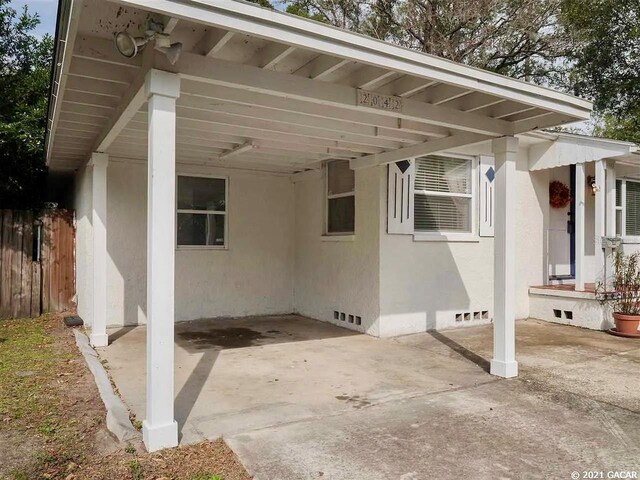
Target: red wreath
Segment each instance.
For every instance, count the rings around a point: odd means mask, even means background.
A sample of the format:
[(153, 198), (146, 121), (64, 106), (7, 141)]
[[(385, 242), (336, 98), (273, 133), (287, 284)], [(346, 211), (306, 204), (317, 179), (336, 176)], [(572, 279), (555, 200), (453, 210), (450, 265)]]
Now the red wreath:
[(570, 188), (566, 185), (559, 181), (552, 181), (549, 187), (550, 205), (554, 208), (564, 208), (568, 206), (572, 200)]

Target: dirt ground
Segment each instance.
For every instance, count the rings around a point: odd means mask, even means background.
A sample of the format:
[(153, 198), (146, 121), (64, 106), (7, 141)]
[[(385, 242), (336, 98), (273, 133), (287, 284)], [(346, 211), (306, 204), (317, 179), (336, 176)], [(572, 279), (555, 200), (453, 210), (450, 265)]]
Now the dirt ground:
[(81, 480), (86, 479), (127, 479), (244, 480), (250, 478), (234, 454), (221, 439), (149, 454), (144, 449), (140, 442), (123, 445), (110, 434), (104, 425), (105, 411), (93, 378), (75, 344), (72, 331), (63, 325), (61, 316), (53, 315), (36, 319), (0, 320), (0, 478), (16, 480), (47, 479)]

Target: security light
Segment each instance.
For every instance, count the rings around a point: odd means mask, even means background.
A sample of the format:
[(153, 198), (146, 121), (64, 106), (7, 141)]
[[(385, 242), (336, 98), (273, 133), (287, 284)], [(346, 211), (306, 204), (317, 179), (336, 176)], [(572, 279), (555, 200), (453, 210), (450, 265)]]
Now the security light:
[(146, 38), (138, 37), (134, 37), (130, 34), (126, 32), (120, 32), (115, 35), (115, 44), (118, 51), (123, 56), (128, 58), (132, 58), (136, 56), (139, 51), (149, 40)]
[(182, 43), (172, 43), (168, 34), (163, 33), (164, 27), (162, 24), (149, 19), (146, 32), (144, 37), (136, 37), (125, 31), (117, 33), (114, 38), (116, 48), (120, 54), (127, 58), (134, 58), (150, 41), (155, 41), (154, 49), (163, 52), (171, 64), (176, 63), (182, 51)]

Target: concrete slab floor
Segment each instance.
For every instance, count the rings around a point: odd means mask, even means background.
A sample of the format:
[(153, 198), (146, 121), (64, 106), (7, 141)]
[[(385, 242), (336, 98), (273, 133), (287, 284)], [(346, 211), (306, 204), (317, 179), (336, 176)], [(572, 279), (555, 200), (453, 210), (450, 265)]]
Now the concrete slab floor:
[[(485, 373), (491, 356), (492, 328), (488, 326), (425, 333), (390, 339), (378, 339), (298, 316), (275, 316), (237, 319), (202, 320), (176, 324), (176, 417), (180, 426), (182, 444), (223, 435), (255, 479), (349, 479), (570, 478), (572, 471), (640, 471), (640, 342), (609, 336), (603, 333), (530, 320), (517, 322), (518, 356), (522, 373), (518, 379), (502, 380)], [(136, 327), (110, 331), (111, 346), (99, 350), (125, 400), (138, 418), (144, 418), (145, 388), (145, 327)]]

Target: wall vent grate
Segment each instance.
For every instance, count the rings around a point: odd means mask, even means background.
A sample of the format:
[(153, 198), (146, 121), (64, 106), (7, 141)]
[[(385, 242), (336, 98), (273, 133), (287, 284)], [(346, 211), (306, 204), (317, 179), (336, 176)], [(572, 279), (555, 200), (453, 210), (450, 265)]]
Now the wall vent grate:
[(345, 313), (346, 312), (341, 312), (337, 310), (333, 311), (333, 319), (338, 321), (345, 322), (359, 326), (363, 325), (362, 324), (362, 317), (358, 315)]

